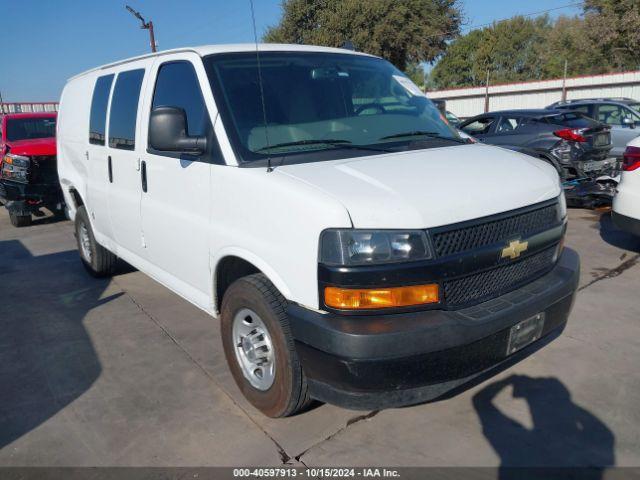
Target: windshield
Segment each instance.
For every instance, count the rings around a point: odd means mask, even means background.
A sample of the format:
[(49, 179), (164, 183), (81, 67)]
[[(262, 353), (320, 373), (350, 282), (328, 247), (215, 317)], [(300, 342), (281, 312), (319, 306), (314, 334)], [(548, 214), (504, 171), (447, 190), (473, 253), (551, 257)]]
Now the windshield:
[(56, 118), (52, 117), (42, 117), (40, 118), (17, 118), (7, 119), (6, 132), (7, 141), (16, 141), (32, 139), (46, 138), (55, 137)]
[(343, 158), (345, 149), (351, 154), (374, 154), (381, 151), (451, 145), (463, 142), (455, 130), (446, 124), (439, 111), (407, 77), (389, 63), (381, 59), (359, 55), (307, 52), (260, 52), (260, 71), (254, 52), (213, 55), (204, 60), (221, 115), (237, 156), (245, 162), (272, 157), (304, 155), (306, 161)]

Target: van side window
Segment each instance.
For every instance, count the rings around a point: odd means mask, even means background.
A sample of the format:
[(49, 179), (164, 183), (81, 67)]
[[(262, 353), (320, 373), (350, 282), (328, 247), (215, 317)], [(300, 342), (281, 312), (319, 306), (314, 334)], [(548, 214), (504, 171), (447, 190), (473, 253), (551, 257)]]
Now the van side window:
[(115, 85), (110, 109), (109, 122), (109, 147), (127, 150), (135, 150), (135, 137), (137, 113), (141, 86), (144, 75), (144, 69), (138, 69), (119, 73)]
[(157, 77), (153, 99), (152, 108), (163, 106), (179, 107), (185, 110), (187, 117), (187, 134), (191, 136), (198, 136), (205, 135), (208, 125), (208, 114), (200, 88), (196, 73), (191, 63), (184, 61), (164, 63), (160, 68)]
[(90, 144), (105, 145), (105, 137), (106, 115), (108, 100), (114, 75), (110, 74), (98, 78), (95, 85), (92, 98), (90, 114), (89, 140)]

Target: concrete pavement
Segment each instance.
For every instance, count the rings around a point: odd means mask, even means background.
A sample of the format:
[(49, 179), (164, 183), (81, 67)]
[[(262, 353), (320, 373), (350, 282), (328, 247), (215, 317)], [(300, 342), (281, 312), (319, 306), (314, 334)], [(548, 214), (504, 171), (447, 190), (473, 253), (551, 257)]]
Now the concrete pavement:
[(216, 321), (138, 271), (124, 271), (110, 280), (94, 280), (83, 271), (76, 250), (70, 222), (41, 222), (26, 229), (11, 228), (5, 209), (0, 209), (0, 465), (121, 465), (172, 466), (305, 464), (310, 465), (494, 466), (505, 465), (640, 465), (640, 372), (640, 302), (636, 301), (640, 285), (640, 241), (613, 228), (608, 215), (572, 209), (567, 244), (582, 254), (581, 289), (568, 328), (560, 338), (519, 364), (450, 399), (413, 407), (375, 412), (355, 412), (324, 404), (294, 418), (274, 420), (263, 417), (242, 399), (226, 367)]

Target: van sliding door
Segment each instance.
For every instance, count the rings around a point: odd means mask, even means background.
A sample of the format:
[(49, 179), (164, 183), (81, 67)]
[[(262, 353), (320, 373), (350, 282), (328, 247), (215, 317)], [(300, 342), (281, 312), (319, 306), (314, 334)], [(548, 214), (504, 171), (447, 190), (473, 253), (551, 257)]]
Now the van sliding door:
[(140, 214), (140, 202), (141, 192), (139, 166), (141, 152), (144, 148), (144, 141), (136, 137), (139, 113), (139, 103), (145, 72), (144, 68), (133, 68), (119, 73), (116, 78), (111, 100), (109, 113), (107, 154), (108, 169), (103, 173), (109, 177), (109, 211), (111, 224), (118, 247), (118, 255), (135, 264), (138, 258), (144, 258), (146, 254), (142, 244)]
[(88, 215), (91, 217), (95, 234), (106, 237), (110, 242), (114, 239), (109, 216), (108, 205), (109, 177), (108, 156), (106, 142), (107, 109), (114, 78), (114, 73), (97, 77), (94, 85), (90, 110), (90, 119), (86, 154), (88, 176), (87, 201)]

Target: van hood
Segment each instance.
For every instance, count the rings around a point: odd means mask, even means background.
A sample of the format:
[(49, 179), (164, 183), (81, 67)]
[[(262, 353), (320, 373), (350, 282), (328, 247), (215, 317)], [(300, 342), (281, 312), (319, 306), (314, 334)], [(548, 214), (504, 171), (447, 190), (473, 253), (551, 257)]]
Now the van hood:
[(354, 228), (430, 228), (478, 218), (526, 206), (556, 197), (560, 194), (558, 175), (553, 167), (538, 159), (501, 148), (475, 144), (404, 152), (332, 161), (291, 165), (278, 167), (275, 171), (297, 179), (323, 191), (343, 204), (350, 215)]
[(7, 142), (7, 146), (10, 148), (10, 152), (17, 155), (32, 156), (47, 156), (56, 155), (56, 140), (54, 136), (50, 138), (46, 138), (23, 140)]

